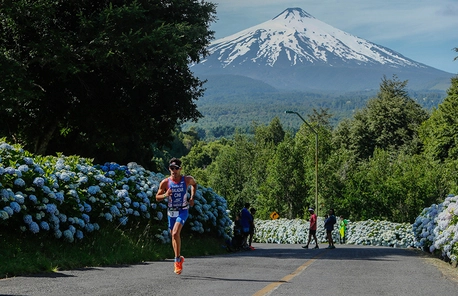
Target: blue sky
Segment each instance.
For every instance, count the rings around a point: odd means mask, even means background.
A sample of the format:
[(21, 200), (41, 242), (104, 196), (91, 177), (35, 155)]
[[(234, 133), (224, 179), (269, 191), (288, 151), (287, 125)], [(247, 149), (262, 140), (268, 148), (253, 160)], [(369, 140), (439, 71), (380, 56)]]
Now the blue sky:
[(211, 27), (217, 39), (230, 35), (273, 18), (287, 8), (297, 7), (301, 8), (318, 19), (351, 34), (396, 51), (413, 60), (458, 75), (458, 60), (454, 60), (458, 53), (452, 49), (458, 46), (458, 0), (304, 0), (300, 1), (278, 0), (207, 0), (217, 4), (217, 20)]

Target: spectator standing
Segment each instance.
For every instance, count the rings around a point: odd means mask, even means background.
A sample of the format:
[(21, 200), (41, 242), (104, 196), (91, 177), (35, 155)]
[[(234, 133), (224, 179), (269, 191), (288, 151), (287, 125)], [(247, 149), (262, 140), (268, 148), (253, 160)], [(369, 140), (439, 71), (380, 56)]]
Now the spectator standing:
[(248, 246), (247, 241), (250, 230), (250, 226), (253, 220), (253, 218), (249, 210), (250, 207), (250, 203), (245, 203), (244, 207), (241, 211), (241, 217), (240, 221), (242, 230), (243, 238), (244, 238), (243, 243), (244, 248), (248, 248)]
[(340, 219), (339, 229), (340, 237), (340, 244), (345, 244), (346, 242), (346, 229), (348, 222), (348, 220), (344, 219), (344, 218), (341, 214)]
[(251, 220), (249, 234), (249, 241), (248, 239), (249, 244), (249, 248), (252, 250), (254, 250), (254, 247), (252, 247), (252, 242), (255, 230), (254, 220), (254, 216), (256, 212), (256, 210), (255, 208), (251, 208), (250, 211), (251, 217), (252, 215)]
[(317, 249), (319, 248), (316, 234), (317, 228), (317, 216), (314, 212), (314, 208), (309, 208), (310, 215), (310, 222), (308, 239), (307, 244), (302, 248), (308, 248), (312, 237), (312, 235), (314, 239), (316, 244), (315, 249)]
[(330, 209), (328, 218), (325, 221), (325, 227), (328, 241), (329, 245), (327, 248), (328, 249), (333, 249), (335, 248), (334, 243), (332, 236), (332, 232), (334, 229), (334, 224), (336, 224), (336, 218), (334, 213), (334, 209)]

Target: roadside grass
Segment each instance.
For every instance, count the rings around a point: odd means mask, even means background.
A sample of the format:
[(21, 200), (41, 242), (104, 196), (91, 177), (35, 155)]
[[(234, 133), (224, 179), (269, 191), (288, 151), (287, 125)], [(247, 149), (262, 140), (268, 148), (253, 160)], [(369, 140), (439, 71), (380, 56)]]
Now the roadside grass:
[[(0, 279), (14, 276), (55, 272), (86, 267), (109, 266), (140, 263), (147, 261), (158, 261), (174, 257), (171, 243), (163, 244), (153, 236), (150, 225), (125, 229), (105, 227), (80, 241), (69, 243), (47, 236), (25, 235), (21, 233), (16, 233), (0, 228)], [(222, 247), (224, 239), (198, 235), (182, 233), (182, 255), (187, 256), (203, 256), (223, 254), (227, 251)]]

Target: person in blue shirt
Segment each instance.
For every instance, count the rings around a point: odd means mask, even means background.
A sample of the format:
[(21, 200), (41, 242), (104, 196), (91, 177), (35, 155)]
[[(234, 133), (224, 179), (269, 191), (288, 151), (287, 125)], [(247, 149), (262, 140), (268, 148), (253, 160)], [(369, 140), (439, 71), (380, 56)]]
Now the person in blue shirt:
[(249, 210), (250, 206), (250, 203), (245, 203), (244, 207), (241, 211), (240, 221), (244, 240), (243, 239), (244, 243), (243, 245), (246, 250), (248, 248), (247, 241), (249, 235), (250, 229), (250, 227), (253, 221), (253, 217), (250, 212)]
[(330, 209), (328, 218), (326, 218), (324, 227), (325, 226), (327, 237), (329, 244), (330, 245), (326, 248), (329, 249), (333, 249), (335, 248), (332, 236), (332, 232), (334, 229), (334, 224), (336, 224), (336, 218), (334, 213), (334, 209)]

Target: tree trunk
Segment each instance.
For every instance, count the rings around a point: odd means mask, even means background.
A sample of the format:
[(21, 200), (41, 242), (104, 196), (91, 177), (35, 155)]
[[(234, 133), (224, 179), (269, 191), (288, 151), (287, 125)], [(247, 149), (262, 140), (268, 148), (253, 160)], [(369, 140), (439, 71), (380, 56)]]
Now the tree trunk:
[(34, 152), (36, 154), (41, 155), (45, 155), (47, 150), (48, 145), (53, 136), (57, 126), (57, 124), (52, 125), (48, 128), (44, 130), (48, 131), (46, 132), (40, 136), (38, 138), (35, 143)]

